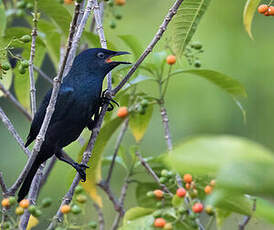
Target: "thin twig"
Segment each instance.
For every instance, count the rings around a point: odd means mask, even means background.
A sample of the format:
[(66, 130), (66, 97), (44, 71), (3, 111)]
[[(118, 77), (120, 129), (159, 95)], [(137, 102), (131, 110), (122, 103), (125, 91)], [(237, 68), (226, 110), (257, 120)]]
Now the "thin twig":
[(107, 178), (105, 181), (108, 185), (109, 184), (112, 174), (116, 158), (122, 141), (124, 136), (126, 132), (128, 127), (128, 123), (129, 119), (127, 118), (124, 122), (123, 126), (120, 132), (115, 145), (114, 152), (111, 164), (110, 165)]
[[(124, 202), (126, 195), (129, 183), (130, 183), (130, 179), (129, 179), (131, 175), (130, 172), (127, 177), (126, 176), (124, 184), (121, 190), (121, 194), (119, 200), (120, 206), (123, 207), (124, 207)], [(123, 216), (122, 213), (119, 212), (116, 216), (112, 225), (112, 226), (111, 230), (116, 230), (119, 226), (120, 221)]]
[(36, 112), (36, 92), (35, 83), (33, 66), (35, 55), (37, 33), (38, 16), (37, 1), (39, 0), (34, 0), (34, 4), (33, 21), (33, 27), (31, 35), (32, 35), (31, 49), (29, 63), (29, 69), (30, 87), (31, 106), (32, 114), (32, 116), (33, 118)]
[(53, 80), (44, 72), (39, 68), (37, 66), (33, 65), (33, 69), (41, 76), (50, 83), (53, 84)]
[(165, 18), (159, 29), (154, 37), (148, 46), (143, 53), (139, 58), (137, 61), (131, 68), (127, 74), (118, 85), (117, 87), (113, 89), (112, 94), (115, 95), (126, 83), (136, 70), (139, 66), (144, 60), (151, 51), (152, 53), (152, 51), (154, 47), (161, 38), (169, 23), (173, 17), (176, 13), (179, 7), (184, 0), (176, 0), (176, 1), (171, 8)]
[(3, 174), (4, 173), (0, 172), (0, 185), (3, 193), (4, 195), (7, 191), (7, 187), (4, 181)]
[(93, 205), (95, 208), (97, 212), (98, 216), (99, 228), (100, 230), (104, 230), (105, 223), (104, 218), (104, 216), (102, 210), (99, 205), (98, 205), (95, 203), (93, 203)]
[(160, 110), (162, 119), (163, 127), (164, 125), (165, 136), (166, 144), (167, 142), (168, 151), (171, 151), (173, 146), (172, 143), (171, 135), (170, 132), (169, 125), (168, 121), (169, 123), (167, 112), (165, 106), (164, 108), (164, 104), (163, 100), (160, 104)]
[(9, 90), (5, 89), (4, 85), (0, 82), (0, 89), (3, 93), (5, 97), (9, 99), (15, 106), (15, 107), (27, 117), (27, 119), (31, 121), (32, 119), (31, 115), (19, 102), (11, 93)]
[(98, 185), (107, 195), (109, 199), (113, 204), (115, 211), (119, 212), (121, 216), (122, 215), (123, 216), (125, 211), (124, 210), (120, 203), (115, 197), (110, 187), (106, 182), (102, 181), (101, 180), (98, 184)]
[(165, 192), (172, 195), (172, 194), (166, 186), (160, 182), (159, 178), (149, 165), (137, 150), (135, 153), (136, 155), (139, 159), (141, 163), (144, 167), (151, 175), (153, 178)]

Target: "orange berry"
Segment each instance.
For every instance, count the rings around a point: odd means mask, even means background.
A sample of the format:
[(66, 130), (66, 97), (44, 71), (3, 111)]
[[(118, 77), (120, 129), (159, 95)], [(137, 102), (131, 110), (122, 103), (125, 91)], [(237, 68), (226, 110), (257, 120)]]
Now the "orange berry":
[(161, 218), (156, 218), (154, 222), (154, 226), (157, 228), (163, 228), (164, 227), (166, 223), (165, 219)]
[(183, 180), (184, 178), (184, 182), (187, 183), (191, 183), (192, 181), (192, 175), (190, 174), (185, 174)]
[(167, 64), (172, 65), (176, 63), (176, 57), (174, 55), (171, 55), (167, 56), (166, 60)]
[(198, 202), (199, 203), (195, 203), (192, 207), (193, 212), (196, 213), (201, 213), (203, 210), (203, 204)]
[(186, 183), (185, 186), (187, 190), (188, 188), (188, 191), (191, 187), (190, 183)]
[(117, 116), (121, 118), (123, 118), (127, 116), (128, 114), (128, 110), (126, 106), (122, 106), (124, 107), (121, 107), (118, 109)]
[(207, 194), (211, 194), (213, 189), (210, 185), (207, 185), (204, 189), (205, 193)]
[(61, 208), (61, 213), (66, 214), (70, 212), (71, 208), (69, 205), (63, 205)]
[(72, 4), (73, 4), (73, 0), (64, 0), (64, 3), (69, 5)]
[(210, 184), (213, 188), (216, 184), (216, 180), (211, 180), (210, 183)]
[(161, 199), (163, 198), (164, 194), (165, 193), (161, 190), (154, 190), (153, 192), (156, 198)]
[(268, 7), (269, 9), (268, 5), (264, 4), (260, 5), (258, 8), (258, 12), (261, 14), (263, 14), (268, 11)]
[(274, 16), (274, 6), (270, 6), (268, 9), (268, 11), (269, 15)]
[(126, 4), (126, 0), (115, 0), (115, 4), (121, 6)]
[(269, 11), (267, 11), (263, 14), (266, 16), (270, 16)]
[(166, 223), (164, 227), (164, 230), (172, 230), (173, 228), (172, 223)]
[(9, 199), (8, 198), (4, 198), (1, 203), (3, 207), (9, 207), (10, 205)]
[(30, 203), (29, 200), (25, 199), (24, 199), (20, 201), (19, 206), (25, 209), (29, 207)]
[(186, 190), (183, 188), (178, 188), (176, 192), (176, 195), (179, 197), (184, 197), (186, 194)]

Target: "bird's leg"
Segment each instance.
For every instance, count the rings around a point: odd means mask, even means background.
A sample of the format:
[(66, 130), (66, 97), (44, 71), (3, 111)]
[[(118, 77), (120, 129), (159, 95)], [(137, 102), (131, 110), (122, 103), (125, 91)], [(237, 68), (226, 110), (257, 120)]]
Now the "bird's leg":
[(91, 131), (92, 131), (96, 124), (99, 118), (99, 111), (100, 107), (98, 106), (96, 109), (95, 113), (94, 114), (94, 119), (91, 118), (88, 122), (87, 124), (87, 128)]
[(75, 169), (79, 174), (83, 183), (84, 182), (86, 181), (86, 174), (85, 172), (86, 168), (90, 168), (88, 166), (83, 164), (79, 164), (73, 160), (70, 156), (65, 153), (61, 151), (59, 151), (55, 154), (58, 159), (65, 162), (69, 164), (73, 167), (75, 168)]
[(109, 103), (109, 106), (107, 110), (108, 111), (112, 111), (114, 108), (113, 104), (111, 104), (111, 102), (115, 103), (119, 108), (119, 103), (118, 103), (114, 100), (105, 95), (107, 91), (108, 90), (104, 90), (102, 93), (102, 95), (100, 99), (100, 103), (101, 101), (100, 105), (102, 106), (107, 103), (108, 105)]

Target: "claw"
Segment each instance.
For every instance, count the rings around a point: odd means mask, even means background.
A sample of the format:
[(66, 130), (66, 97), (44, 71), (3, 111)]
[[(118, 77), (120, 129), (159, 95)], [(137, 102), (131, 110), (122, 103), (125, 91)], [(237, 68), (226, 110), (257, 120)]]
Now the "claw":
[(102, 92), (101, 101), (102, 105), (106, 103), (110, 104), (109, 105), (109, 108), (108, 106), (107, 111), (112, 111), (114, 108), (113, 104), (109, 103), (112, 102), (118, 106), (119, 108), (119, 103), (118, 103), (113, 99), (106, 96), (105, 95), (106, 91), (107, 93), (107, 89)]
[(90, 167), (88, 167), (88, 166), (84, 164), (80, 164), (76, 163), (75, 168), (79, 174), (81, 178), (81, 181), (84, 182), (86, 181), (86, 175), (85, 170)]

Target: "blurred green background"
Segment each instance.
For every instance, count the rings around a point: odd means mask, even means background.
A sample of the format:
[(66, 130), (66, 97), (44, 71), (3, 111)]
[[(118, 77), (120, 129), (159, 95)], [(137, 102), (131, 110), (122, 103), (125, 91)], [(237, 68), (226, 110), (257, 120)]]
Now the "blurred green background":
[[(175, 145), (185, 138), (191, 135), (209, 134), (228, 134), (244, 136), (256, 141), (274, 150), (273, 132), (274, 124), (273, 120), (274, 108), (273, 104), (274, 96), (273, 86), (274, 82), (273, 75), (274, 71), (273, 58), (274, 48), (273, 44), (274, 30), (274, 19), (256, 14), (254, 19), (253, 28), (254, 41), (250, 39), (244, 29), (242, 22), (242, 12), (246, 1), (238, 1), (212, 0), (210, 5), (199, 26), (193, 40), (198, 40), (203, 44), (205, 51), (201, 56), (202, 68), (217, 70), (239, 80), (246, 88), (249, 97), (242, 102), (247, 113), (247, 123), (244, 124), (241, 112), (230, 97), (212, 84), (203, 79), (189, 76), (185, 77), (179, 76), (171, 80), (166, 101), (172, 136)], [(117, 28), (113, 30), (109, 28), (109, 17), (105, 17), (106, 36), (112, 39), (120, 50), (127, 49), (116, 36), (122, 34), (134, 34), (145, 47), (154, 35), (173, 1), (167, 0), (157, 0), (153, 1), (141, 0), (128, 0), (126, 6), (119, 8), (124, 18), (117, 23)], [(3, 125), (0, 122), (0, 137), (1, 155), (0, 168), (3, 172), (6, 182), (10, 185), (17, 177), (26, 162), (26, 158), (18, 146)], [(54, 215), (68, 186), (70, 167), (63, 163), (58, 162), (41, 193), (40, 199), (50, 195), (55, 201), (53, 207), (45, 212), (45, 216), (50, 217)], [(153, 117), (148, 130), (141, 145), (144, 156), (156, 155), (166, 151), (160, 115), (156, 106)], [(29, 122), (4, 98), (0, 98), (0, 105), (8, 115), (21, 136), (25, 138), (29, 130)], [(119, 192), (122, 182), (121, 178), (124, 174), (123, 170), (116, 168), (112, 182), (115, 192)], [(111, 225), (114, 214), (112, 206), (104, 195), (104, 212), (107, 213), (106, 222)], [(274, 229), (274, 227), (253, 218), (247, 229)], [(233, 216), (226, 221), (223, 229), (236, 229), (241, 216)], [(39, 99), (50, 86), (42, 79), (38, 79), (37, 85)], [(134, 184), (129, 190), (126, 202), (127, 208), (135, 203)], [(141, 85), (146, 92), (154, 91), (151, 83), (147, 82)], [(105, 151), (107, 155), (112, 155), (114, 139), (112, 140)], [(96, 219), (96, 212), (90, 208), (88, 219)], [(48, 74), (54, 76), (54, 71), (44, 62)], [(127, 145), (135, 143), (130, 134), (126, 138)], [(161, 50), (165, 44), (164, 40), (157, 45), (156, 50)], [(48, 220), (42, 218), (44, 222), (35, 229), (43, 229)]]

